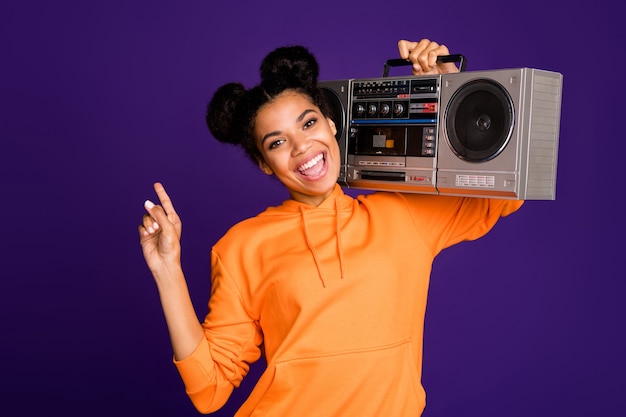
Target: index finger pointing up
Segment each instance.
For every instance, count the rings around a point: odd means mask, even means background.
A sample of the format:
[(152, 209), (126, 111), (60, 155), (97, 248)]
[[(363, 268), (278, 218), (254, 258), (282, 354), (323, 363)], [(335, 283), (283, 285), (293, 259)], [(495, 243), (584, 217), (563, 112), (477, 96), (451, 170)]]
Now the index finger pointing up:
[(164, 187), (159, 181), (154, 184), (154, 189), (160, 201), (161, 205), (165, 211), (168, 216), (176, 213), (171, 200)]

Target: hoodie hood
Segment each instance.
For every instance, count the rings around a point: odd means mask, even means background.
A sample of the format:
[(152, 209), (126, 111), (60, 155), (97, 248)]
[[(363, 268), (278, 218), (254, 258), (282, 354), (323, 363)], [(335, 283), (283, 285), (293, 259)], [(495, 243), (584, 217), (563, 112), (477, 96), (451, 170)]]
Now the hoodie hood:
[(298, 213), (301, 219), (303, 234), (308, 248), (316, 268), (321, 282), (325, 288), (327, 284), (326, 275), (312, 236), (314, 224), (312, 218), (317, 217), (321, 213), (326, 215), (331, 214), (331, 216), (327, 216), (328, 221), (333, 221), (335, 230), (334, 237), (336, 241), (336, 255), (339, 261), (340, 275), (342, 280), (345, 274), (344, 265), (344, 250), (341, 237), (342, 225), (342, 213), (346, 213), (346, 219), (350, 215), (355, 200), (345, 194), (337, 183), (331, 194), (318, 206), (313, 206), (290, 199), (283, 202), (281, 206), (268, 209), (267, 214), (274, 214), (278, 211), (282, 213)]
[[(354, 199), (344, 194), (343, 190), (339, 184), (335, 184), (334, 188), (330, 195), (318, 206), (314, 206), (291, 199), (285, 200), (279, 207), (273, 207), (268, 209), (269, 212), (276, 210), (282, 212), (296, 212), (301, 210), (302, 208), (312, 210), (335, 210), (338, 208), (341, 210), (351, 210)], [(336, 200), (340, 204), (336, 207)]]

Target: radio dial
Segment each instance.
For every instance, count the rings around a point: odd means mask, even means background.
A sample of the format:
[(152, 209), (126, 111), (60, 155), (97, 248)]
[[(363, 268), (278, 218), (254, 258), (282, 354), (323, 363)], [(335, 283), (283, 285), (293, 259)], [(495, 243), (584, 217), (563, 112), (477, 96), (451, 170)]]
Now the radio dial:
[(368, 114), (371, 118), (371, 116), (375, 116), (377, 112), (378, 108), (377, 108), (376, 104), (372, 103), (368, 105)]
[(354, 109), (355, 117), (363, 117), (363, 116), (366, 112), (365, 106), (362, 104), (356, 104)]
[(381, 105), (380, 111), (380, 115), (383, 116), (387, 116), (390, 112), (391, 109), (390, 108), (389, 104), (385, 103)]
[(394, 114), (395, 116), (399, 116), (403, 114), (405, 110), (405, 108), (403, 104), (401, 103), (395, 103), (394, 108)]

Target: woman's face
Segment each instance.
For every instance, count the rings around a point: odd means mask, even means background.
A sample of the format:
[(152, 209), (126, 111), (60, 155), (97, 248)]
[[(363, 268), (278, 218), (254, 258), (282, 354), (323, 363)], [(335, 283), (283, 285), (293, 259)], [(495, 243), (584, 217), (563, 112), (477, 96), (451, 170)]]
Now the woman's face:
[(261, 108), (256, 116), (255, 133), (257, 146), (263, 158), (259, 165), (264, 172), (275, 175), (289, 190), (292, 199), (315, 206), (319, 205), (333, 190), (339, 175), (341, 162), (339, 147), (335, 137), (336, 128), (333, 122), (325, 117), (306, 95), (293, 91), (285, 91), (274, 100)]

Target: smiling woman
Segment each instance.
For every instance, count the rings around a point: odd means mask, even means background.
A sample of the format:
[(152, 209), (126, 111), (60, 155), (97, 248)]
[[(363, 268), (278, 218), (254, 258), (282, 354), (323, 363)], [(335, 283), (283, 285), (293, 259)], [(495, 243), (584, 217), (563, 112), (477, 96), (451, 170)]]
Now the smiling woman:
[(260, 140), (258, 146), (263, 159), (258, 162), (265, 173), (275, 175), (287, 188), (292, 199), (314, 206), (319, 205), (332, 191), (338, 178), (340, 166), (340, 152), (335, 136), (336, 131), (334, 123), (323, 115), (319, 108), (313, 104), (306, 94), (292, 91), (286, 91), (260, 109), (256, 118), (255, 131)]
[[(175, 364), (198, 411), (209, 413), (221, 408), (249, 371), (250, 364), (264, 355), (268, 366), (237, 416), (270, 416), (303, 415), (375, 417), (385, 415), (404, 417), (420, 415), (426, 404), (421, 378), (424, 319), (431, 263), (441, 250), (464, 240), (476, 239), (488, 232), (500, 218), (519, 209), (521, 201), (378, 192), (355, 198), (346, 195), (337, 183), (341, 162), (335, 127), (317, 83), (318, 69), (316, 59), (303, 46), (277, 48), (261, 64), (261, 84), (248, 90), (235, 82), (220, 87), (209, 104), (206, 123), (217, 140), (241, 146), (265, 174), (275, 175), (289, 191), (290, 199), (234, 226), (213, 246), (209, 311), (201, 324), (195, 315), (180, 263), (181, 221), (161, 183), (154, 185), (161, 205), (147, 201), (139, 232), (144, 256), (157, 285), (173, 345)], [(413, 62), (414, 74), (452, 71), (449, 64), (435, 65), (436, 57), (449, 54), (447, 47), (425, 40), (418, 42), (399, 41), (400, 56)]]

